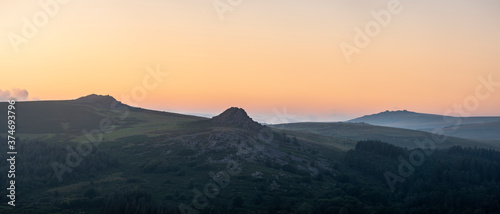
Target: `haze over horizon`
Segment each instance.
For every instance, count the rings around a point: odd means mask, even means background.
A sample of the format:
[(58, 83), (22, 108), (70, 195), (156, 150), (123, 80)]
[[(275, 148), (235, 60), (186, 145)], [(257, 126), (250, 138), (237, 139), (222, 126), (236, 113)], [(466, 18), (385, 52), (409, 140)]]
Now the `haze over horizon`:
[[(392, 15), (390, 23), (359, 53), (352, 56), (352, 62), (348, 63), (338, 45), (344, 42), (352, 45), (357, 27), (361, 28), (374, 19), (370, 11), (387, 10), (387, 1), (325, 1), (305, 2), (297, 0), (265, 2), (245, 1), (226, 14), (222, 22), (210, 1), (107, 1), (88, 0), (84, 1), (73, 1), (60, 7), (58, 11), (26, 44), (21, 44), (17, 54), (7, 35), (22, 35), (24, 18), (31, 20), (42, 9), (37, 1), (0, 2), (0, 69), (3, 77), (0, 83), (0, 98), (5, 90), (12, 94), (15, 89), (29, 92), (28, 100), (67, 100), (93, 93), (109, 94), (125, 103), (144, 108), (184, 113), (215, 115), (232, 106), (242, 107), (261, 121), (274, 116), (276, 111), (292, 115), (299, 121), (340, 121), (388, 110), (407, 110), (424, 113), (441, 114), (475, 95), (482, 78), (487, 79), (491, 75), (495, 82), (500, 82), (500, 66), (496, 59), (500, 52), (500, 24), (500, 2), (491, 0), (471, 1), (400, 1), (401, 13)], [(156, 65), (169, 75), (147, 92), (140, 102), (127, 103), (123, 98), (131, 93), (136, 87), (141, 86), (150, 66), (154, 69)], [(481, 99), (476, 110), (469, 112), (474, 116), (500, 116), (500, 93), (497, 88), (485, 99)]]

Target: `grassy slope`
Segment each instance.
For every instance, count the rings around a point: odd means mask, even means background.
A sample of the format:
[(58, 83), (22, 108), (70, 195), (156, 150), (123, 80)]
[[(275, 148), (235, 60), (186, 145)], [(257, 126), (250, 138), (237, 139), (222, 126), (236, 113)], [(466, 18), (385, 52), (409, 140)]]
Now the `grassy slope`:
[[(157, 136), (167, 131), (179, 129), (180, 124), (193, 121), (206, 120), (206, 118), (163, 112), (140, 109), (138, 108), (128, 107), (128, 116), (122, 117), (125, 111), (112, 111), (111, 108), (104, 108), (94, 107), (72, 101), (36, 101), (34, 102), (20, 102), (15, 104), (16, 120), (16, 135), (23, 138), (63, 141), (76, 141), (84, 139), (82, 132), (84, 130), (91, 131), (89, 130), (99, 129), (100, 122), (105, 119), (110, 119), (115, 129), (104, 137), (107, 140), (113, 140), (129, 136), (140, 135), (144, 135)], [(7, 103), (0, 103), (0, 111), (3, 110), (7, 111)], [(7, 117), (0, 117), (0, 124), (7, 124)], [(6, 126), (0, 126), (0, 133), (7, 133)]]
[(312, 144), (325, 146), (332, 149), (340, 151), (346, 151), (354, 148), (357, 140), (341, 137), (323, 134), (301, 130), (299, 131), (292, 129), (283, 129), (283, 127), (273, 127), (273, 131), (274, 130), (279, 133), (284, 133), (288, 135), (288, 136), (292, 136), (297, 137), (298, 140)]

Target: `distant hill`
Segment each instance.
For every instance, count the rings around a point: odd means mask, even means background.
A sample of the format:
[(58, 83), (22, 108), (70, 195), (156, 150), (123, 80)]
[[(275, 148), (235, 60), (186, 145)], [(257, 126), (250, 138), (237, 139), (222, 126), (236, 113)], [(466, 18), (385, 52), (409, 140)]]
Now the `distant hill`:
[(495, 140), (500, 139), (500, 117), (455, 117), (439, 115), (418, 113), (404, 110), (402, 111), (387, 111), (371, 115), (367, 115), (362, 117), (347, 121), (351, 123), (360, 123), (362, 122), (374, 125), (393, 127), (426, 131), (430, 132), (434, 129), (439, 128), (443, 128), (446, 135), (479, 140)]
[[(427, 139), (432, 139), (432, 134), (428, 132), (422, 131), (373, 125), (362, 123), (341, 123), (343, 122), (333, 123), (308, 122), (304, 123), (299, 123), (281, 124), (270, 126), (279, 129), (313, 133), (328, 136), (353, 140), (357, 141), (364, 140), (380, 140), (400, 147), (415, 148), (419, 146), (415, 142)], [(491, 148), (500, 149), (500, 147), (498, 146), (472, 140), (453, 137), (449, 137), (445, 142), (438, 145), (438, 148), (445, 148), (453, 146), (457, 146)]]

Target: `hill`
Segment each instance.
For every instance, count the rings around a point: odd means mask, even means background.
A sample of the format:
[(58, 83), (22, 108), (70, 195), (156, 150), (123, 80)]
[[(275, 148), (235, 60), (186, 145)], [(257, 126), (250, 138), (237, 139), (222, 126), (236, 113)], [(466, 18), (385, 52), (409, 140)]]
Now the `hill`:
[[(432, 133), (408, 129), (396, 128), (372, 125), (364, 123), (345, 123), (341, 122), (335, 123), (322, 123), (308, 122), (306, 123), (294, 123), (273, 125), (272, 127), (283, 130), (290, 130), (302, 132), (308, 132), (332, 137), (348, 139), (356, 141), (367, 140), (378, 140), (392, 144), (400, 147), (415, 148), (419, 146), (415, 143), (418, 141), (422, 141), (426, 139), (433, 139)], [(482, 142), (454, 137), (447, 137), (445, 142), (438, 144), (438, 147), (442, 148), (446, 148), (454, 146), (476, 147), (500, 149), (500, 147), (498, 146)]]
[(471, 139), (482, 140), (495, 140), (500, 139), (500, 117), (455, 117), (439, 115), (418, 113), (404, 110), (405, 111), (387, 111), (371, 115), (367, 115), (362, 117), (347, 121), (353, 123), (360, 123), (362, 122), (374, 125), (419, 130), (431, 132), (433, 130), (437, 128), (444, 129), (444, 134), (446, 135)]
[[(243, 208), (251, 210), (267, 210), (273, 203), (280, 207), (272, 208), (279, 210), (289, 205), (268, 201), (274, 198), (278, 199), (293, 187), (292, 195), (304, 193), (319, 195), (324, 193), (308, 190), (308, 185), (315, 185), (314, 189), (321, 188), (317, 178), (331, 183), (320, 185), (324, 187), (334, 185), (335, 163), (341, 161), (345, 150), (337, 147), (335, 143), (330, 143), (331, 137), (306, 135), (287, 135), (261, 125), (252, 120), (243, 109), (234, 107), (211, 119), (138, 109), (118, 103), (110, 97), (93, 95), (75, 100), (61, 101), (20, 102), (16, 106), (16, 115), (25, 115), (18, 120), (19, 129), (16, 133), (19, 138), (16, 145), (19, 153), (16, 182), (20, 183), (16, 211), (0, 206), (0, 212), (66, 213), (68, 209), (93, 213), (123, 213), (131, 206), (156, 213), (178, 213), (183, 206), (198, 210), (205, 210), (205, 206), (198, 206), (192, 201), (194, 188), (203, 192), (206, 184), (217, 184), (217, 197), (210, 202), (211, 209), (220, 210), (231, 209), (235, 212), (242, 212)], [(117, 127), (105, 134), (102, 142), (85, 141), (79, 129), (94, 130), (105, 119)], [(83, 154), (80, 149), (83, 144), (91, 147)], [(251, 198), (252, 202), (239, 202), (240, 198)], [(1, 176), (0, 183), (6, 183), (6, 176)], [(117, 108), (106, 108), (114, 102)], [(124, 107), (129, 111), (113, 111)], [(6, 165), (1, 165), (0, 170), (7, 170)], [(5, 153), (6, 147), (1, 147), (0, 152)], [(69, 162), (79, 160), (78, 165)], [(68, 154), (74, 155), (68, 160)], [(295, 184), (305, 184), (300, 187)]]
[[(121, 103), (112, 97), (93, 94), (73, 100), (57, 101), (39, 101), (17, 102), (15, 106), (17, 135), (26, 138), (62, 141), (76, 141), (83, 138), (83, 131), (89, 132), (100, 127), (103, 122), (109, 123), (113, 128), (113, 132), (105, 136), (110, 140), (141, 134), (141, 135), (156, 136), (165, 131), (177, 129), (182, 124), (188, 122), (202, 120), (207, 120), (207, 118), (164, 112), (148, 110), (129, 106)], [(0, 133), (7, 133), (7, 126), (0, 126)], [(0, 117), (0, 124), (7, 124), (6, 117)], [(0, 109), (7, 109), (7, 103), (0, 103)]]
[(211, 121), (213, 124), (224, 125), (228, 126), (257, 131), (264, 127), (255, 121), (253, 121), (243, 109), (235, 107), (231, 107), (219, 115), (212, 118)]

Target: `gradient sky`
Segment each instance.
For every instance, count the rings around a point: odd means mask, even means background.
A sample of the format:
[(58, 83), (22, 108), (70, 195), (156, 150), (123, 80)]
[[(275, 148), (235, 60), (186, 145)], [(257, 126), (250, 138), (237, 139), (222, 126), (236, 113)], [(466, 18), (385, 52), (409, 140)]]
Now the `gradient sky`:
[[(26, 89), (30, 97), (45, 100), (73, 99), (92, 93), (112, 95), (119, 100), (141, 84), (147, 74), (145, 67), (159, 64), (162, 71), (170, 74), (156, 89), (148, 91), (146, 99), (137, 103), (140, 107), (179, 112), (216, 114), (231, 106), (243, 107), (252, 115), (262, 121), (284, 112), (296, 120), (329, 121), (346, 119), (387, 110), (406, 109), (419, 112), (441, 114), (472, 95), (479, 84), (478, 77), (492, 75), (495, 80), (500, 81), (500, 0), (445, 0), (441, 1), (401, 0), (402, 13), (392, 15), (392, 21), (358, 54), (353, 55), (353, 63), (347, 63), (339, 46), (343, 41), (352, 45), (356, 27), (364, 28), (365, 24), (374, 20), (370, 12), (387, 9), (387, 1), (359, 0), (284, 0), (262, 1), (245, 0), (220, 20), (211, 0), (108, 0), (72, 0), (69, 4), (61, 6), (59, 12), (26, 44), (20, 46), (19, 54), (14, 51), (8, 37), (9, 33), (22, 35), (23, 19), (33, 20), (33, 15), (42, 10), (37, 1), (0, 1), (0, 90)], [(471, 115), (500, 115), (500, 87), (486, 99), (480, 101), (479, 106)]]

